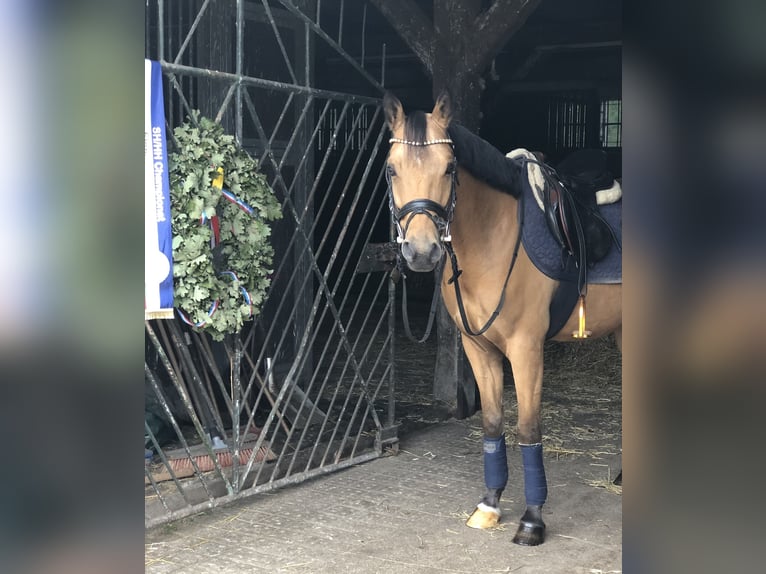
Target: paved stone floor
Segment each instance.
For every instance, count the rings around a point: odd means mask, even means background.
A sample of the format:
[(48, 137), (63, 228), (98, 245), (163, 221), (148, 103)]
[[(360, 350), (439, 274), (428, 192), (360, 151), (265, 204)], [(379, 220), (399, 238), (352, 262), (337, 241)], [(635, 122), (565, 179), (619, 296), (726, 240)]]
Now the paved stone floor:
[(504, 516), (499, 528), (487, 531), (468, 529), (463, 523), (483, 492), (480, 439), (476, 435), (479, 414), (464, 421), (449, 420), (412, 432), (402, 439), (400, 452), (296, 486), (260, 496), (146, 532), (146, 573), (166, 574), (195, 573), (478, 573), (497, 572), (593, 574), (621, 572), (621, 495), (587, 484), (610, 471), (612, 477), (619, 467), (619, 459), (597, 460), (588, 455), (545, 456), (550, 496), (543, 515), (548, 526), (546, 543), (533, 549), (516, 546), (511, 541), (523, 507), (520, 454), (509, 448), (510, 482), (501, 504)]

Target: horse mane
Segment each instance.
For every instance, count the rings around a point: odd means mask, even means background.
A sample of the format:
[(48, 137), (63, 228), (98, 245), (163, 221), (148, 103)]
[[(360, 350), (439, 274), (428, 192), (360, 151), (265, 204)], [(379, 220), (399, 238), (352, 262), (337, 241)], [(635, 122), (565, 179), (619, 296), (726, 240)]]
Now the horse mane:
[(448, 134), (453, 141), (456, 157), (459, 165), (466, 169), (471, 175), (498, 190), (511, 195), (516, 198), (520, 197), (521, 189), (519, 180), (520, 176), (520, 164), (513, 160), (508, 158), (493, 146), (461, 125), (457, 124), (451, 124), (448, 129)]

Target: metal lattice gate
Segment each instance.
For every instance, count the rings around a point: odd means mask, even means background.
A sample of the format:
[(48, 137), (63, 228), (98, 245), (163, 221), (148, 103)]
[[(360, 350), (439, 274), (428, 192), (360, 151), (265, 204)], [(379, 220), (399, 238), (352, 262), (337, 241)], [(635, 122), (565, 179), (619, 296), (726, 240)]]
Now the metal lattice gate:
[[(380, 106), (381, 84), (341, 47), (344, 14), (351, 9), (366, 9), (366, 3), (334, 3), (332, 15), (340, 18), (335, 38), (323, 29), (321, 1), (149, 0), (146, 15), (146, 57), (162, 62), (170, 150), (173, 127), (183, 122), (194, 108), (218, 120), (259, 163), (282, 205), (284, 218), (272, 226), (274, 269), (269, 293), (256, 320), (247, 324), (236, 344), (220, 345), (204, 333), (175, 320), (146, 322), (146, 527), (176, 519), (237, 498), (279, 487), (377, 457), (397, 440), (394, 413), (393, 285), (381, 265), (371, 261), (369, 245), (391, 241), (391, 233), (383, 180), (384, 154), (380, 145), (386, 131)], [(321, 46), (366, 82), (368, 95), (348, 94), (316, 87), (314, 63)], [(382, 82), (385, 57), (384, 46), (380, 72)]]

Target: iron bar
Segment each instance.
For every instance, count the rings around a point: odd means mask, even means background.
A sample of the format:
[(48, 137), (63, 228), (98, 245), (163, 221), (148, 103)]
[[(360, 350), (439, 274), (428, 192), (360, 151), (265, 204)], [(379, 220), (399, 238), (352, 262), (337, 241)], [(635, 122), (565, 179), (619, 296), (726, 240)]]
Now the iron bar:
[(269, 5), (268, 0), (261, 0), (269, 22), (271, 26), (278, 44), (281, 53), (293, 84), (298, 84), (294, 71), (280, 34)]
[(165, 29), (164, 22), (164, 0), (158, 0), (158, 59), (160, 62), (164, 60), (164, 33)]
[[(361, 104), (378, 104), (381, 99), (314, 88), (247, 76), (241, 76), (242, 85), (297, 94), (311, 95), (317, 98), (325, 98), (338, 99)], [(236, 82), (241, 79), (235, 74), (219, 71), (197, 68), (180, 64), (171, 63), (161, 59), (160, 63), (163, 70), (167, 73), (172, 73), (186, 76), (206, 78), (214, 80)]]
[(367, 0), (364, 1), (363, 8), (362, 19), (361, 42), (361, 55), (360, 62), (363, 69), (365, 65), (365, 46), (367, 14), (368, 4)]
[[(356, 435), (351, 452), (350, 451), (349, 456), (353, 457), (359, 445), (359, 442), (364, 430), (364, 424), (369, 413), (374, 411), (375, 408), (374, 403), (368, 402), (366, 404), (365, 410), (360, 419), (360, 423), (359, 430)], [(376, 397), (382, 386), (391, 367), (391, 365), (386, 365), (373, 395), (375, 397)], [(383, 344), (384, 346), (389, 344), (390, 342), (387, 337)], [(347, 433), (351, 428), (351, 424), (350, 422), (347, 428)], [(337, 452), (342, 452), (342, 445)], [(377, 361), (375, 367), (377, 370)]]
[(385, 41), (382, 45), (381, 66), (381, 78), (380, 85), (385, 87), (385, 81), (386, 59), (386, 44)]
[[(209, 411), (214, 412), (212, 403), (206, 393), (202, 393), (206, 402), (203, 404), (199, 396), (191, 384), (188, 385), (184, 379), (180, 362), (177, 359), (173, 351), (173, 347), (168, 340), (163, 321), (157, 321), (158, 330), (164, 344), (164, 348), (170, 359), (180, 385), (182, 385), (185, 392), (191, 389), (190, 395), (196, 405), (197, 412), (201, 412), (206, 406)], [(224, 433), (224, 426), (222, 421), (219, 416), (215, 421), (218, 425), (220, 432)]]
[[(168, 471), (179, 492), (182, 496), (187, 504), (191, 504), (191, 503), (170, 464), (163, 450), (160, 446), (154, 434), (145, 419), (145, 429), (149, 435), (150, 439), (158, 454), (164, 466)], [(161, 502), (166, 509), (170, 511), (164, 499), (161, 495), (151, 474), (150, 469), (146, 468), (146, 473), (149, 478), (151, 483)]]
[(184, 53), (208, 6), (211, 0), (204, 0), (204, 1), (187, 34), (173, 62), (175, 64), (179, 64)]
[[(242, 351), (242, 345), (239, 333), (227, 336), (225, 340), (233, 342), (232, 348), (225, 344), (228, 355), (229, 353), (231, 381), (231, 392), (234, 416), (232, 422), (232, 483), (239, 486), (240, 454), (241, 445), (240, 426), (241, 403), (240, 392), (240, 374)], [(245, 436), (247, 433), (248, 425), (245, 431)]]
[(244, 28), (245, 24), (244, 13), (244, 0), (237, 0), (236, 7), (236, 74), (237, 78), (236, 87), (235, 131), (235, 139), (241, 146), (243, 139), (242, 89), (243, 64), (244, 52)]
[[(216, 364), (207, 340), (207, 336), (203, 333), (197, 332), (192, 332), (196, 342), (196, 347), (207, 364), (208, 369), (217, 383), (222, 396), (224, 398), (230, 419), (233, 420), (233, 407), (221, 374)], [(212, 386), (209, 387), (210, 395), (213, 396)]]
[[(227, 485), (227, 489), (231, 489), (231, 485), (228, 479), (223, 472), (220, 466), (213, 450), (210, 437), (204, 430), (187, 394), (182, 386), (178, 384), (178, 380), (175, 374), (172, 370), (165, 354), (150, 324), (146, 323), (146, 330), (156, 347), (161, 359), (176, 387), (186, 408), (199, 437), (202, 441), (218, 472)], [(175, 340), (175, 345), (185, 359), (184, 350), (188, 353), (181, 341)], [(188, 453), (196, 471), (200, 472), (190, 453)], [(199, 478), (204, 482), (202, 475), (200, 473)], [(176, 323), (172, 320), (171, 325)], [(177, 339), (174, 335), (173, 339)], [(180, 432), (179, 428), (176, 432)], [(185, 438), (183, 441), (185, 445)]]
[(215, 123), (221, 123), (224, 114), (230, 102), (232, 97), (237, 90), (238, 92), (239, 84), (234, 83), (230, 86), (220, 107), (214, 119)]
[(304, 63), (305, 67), (304, 72), (304, 85), (308, 88), (311, 84), (311, 53), (310, 49), (312, 44), (310, 32), (311, 30), (309, 24), (304, 22)]
[[(260, 380), (259, 386), (262, 388), (264, 393), (273, 409), (277, 408), (273, 397), (269, 389), (266, 387), (265, 382), (259, 378), (255, 372), (256, 378)], [(289, 430), (282, 414), (277, 409), (277, 415), (283, 428), (286, 432)], [(245, 352), (244, 356), (248, 361), (252, 369), (256, 371), (256, 367), (251, 357)], [(246, 401), (247, 399), (247, 391), (250, 387), (249, 386), (242, 398), (245, 405), (247, 405)], [(252, 409), (248, 414), (248, 420), (253, 419), (252, 411), (256, 409)], [(271, 365), (268, 365), (268, 359), (267, 364), (269, 369), (272, 370)], [(258, 403), (256, 400), (256, 407)]]
[(197, 127), (199, 127), (198, 123), (194, 117), (191, 107), (184, 95), (180, 85), (174, 75), (171, 75), (170, 78), (172, 84), (174, 88), (178, 94), (180, 99), (183, 106), (186, 111), (190, 121)]
[[(294, 129), (287, 143), (283, 152), (282, 158), (278, 166), (279, 171), (281, 172), (287, 159), (298, 136), (300, 130)], [(297, 124), (298, 126), (302, 125), (313, 103), (314, 99), (312, 96), (308, 96), (297, 120)], [(294, 181), (298, 178), (294, 177)]]
[[(296, 94), (290, 93), (278, 119), (267, 142), (268, 150), (273, 151), (273, 143), (277, 137), (280, 128), (287, 114), (287, 112), (295, 98)], [(281, 179), (281, 171), (277, 162), (273, 164), (279, 175), (279, 179)], [(287, 188), (286, 184), (284, 188)], [(262, 162), (263, 155), (261, 159)]]
[(340, 0), (339, 18), (338, 33), (338, 47), (341, 48), (342, 46), (343, 22), (345, 0)]
[(198, 504), (174, 511), (165, 517), (151, 518), (145, 522), (145, 528), (151, 528), (168, 521), (178, 520), (189, 516), (257, 494), (270, 492), (282, 487), (301, 483), (307, 480), (370, 461), (380, 457), (381, 453), (376, 450), (362, 454), (355, 458), (342, 461), (337, 464), (325, 466), (282, 478), (271, 482), (267, 482), (247, 489)]
[[(395, 357), (396, 347), (396, 340), (394, 335), (396, 327), (396, 318), (395, 305), (391, 304), (389, 307), (389, 333), (390, 337), (389, 358), (389, 362), (391, 366), (389, 377), (388, 410), (386, 422), (388, 427), (394, 426), (395, 421), (394, 413), (395, 405), (396, 367)], [(386, 274), (388, 285), (388, 295), (390, 303), (396, 301), (396, 287), (392, 274)], [(396, 230), (393, 223), (389, 218), (389, 241), (393, 243), (396, 237)]]
[[(145, 374), (157, 396), (163, 408), (181, 443), (183, 448), (186, 452), (192, 465), (195, 470), (196, 474), (209, 498), (213, 498), (212, 494), (209, 489), (206, 481), (193, 457), (189, 446), (172, 412), (160, 391), (159, 386), (153, 374), (145, 363)], [(164, 460), (167, 468), (172, 472), (169, 463)], [(191, 406), (187, 404), (187, 409)], [(189, 409), (191, 413), (194, 409)]]
[[(338, 450), (336, 456), (340, 456), (348, 438), (349, 438), (353, 423), (362, 404), (364, 399), (367, 399), (366, 404), (372, 411), (366, 411), (364, 416), (360, 421), (360, 429), (357, 434), (357, 443), (359, 434), (363, 429), (366, 412), (371, 412), (378, 428), (382, 427), (381, 426), (378, 419), (377, 413), (374, 408), (374, 400), (383, 381), (383, 377), (371, 397), (367, 388), (383, 354), (381, 351), (377, 356), (366, 382), (365, 379), (360, 379), (365, 393), (360, 393), (350, 419), (346, 426), (346, 430)], [(385, 318), (385, 314), (380, 316), (375, 330), (362, 357), (366, 359), (367, 355), (371, 350), (374, 338), (381, 326)], [(327, 443), (332, 445), (332, 439)], [(347, 396), (352, 397), (351, 392)], [(389, 341), (384, 341), (384, 345)]]
[(288, 0), (277, 0), (287, 9), (292, 13), (305, 22), (310, 25), (315, 34), (324, 40), (334, 49), (359, 73), (376, 88), (382, 92), (384, 91), (383, 86), (361, 67), (357, 61), (352, 57), (325, 32), (307, 16)]

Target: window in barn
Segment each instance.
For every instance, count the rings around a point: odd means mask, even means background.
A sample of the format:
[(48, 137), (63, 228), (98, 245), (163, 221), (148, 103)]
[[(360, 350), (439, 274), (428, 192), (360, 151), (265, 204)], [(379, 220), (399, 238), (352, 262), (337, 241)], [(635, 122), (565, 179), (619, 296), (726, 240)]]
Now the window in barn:
[(556, 150), (585, 148), (586, 142), (586, 117), (587, 105), (583, 99), (569, 96), (561, 98), (557, 97), (550, 102), (548, 108), (548, 141), (550, 146)]
[[(319, 151), (325, 150), (328, 146), (334, 151), (342, 150), (348, 141), (350, 151), (367, 150), (365, 139), (369, 126), (368, 108), (364, 106), (361, 110), (349, 109), (338, 125), (342, 107), (330, 107), (323, 121), (320, 125), (317, 139)], [(337, 136), (334, 141), (332, 137), (337, 128)]]
[(607, 148), (621, 147), (621, 100), (605, 100), (601, 102), (600, 123), (600, 142), (602, 147)]

